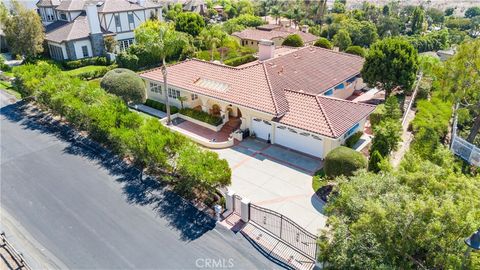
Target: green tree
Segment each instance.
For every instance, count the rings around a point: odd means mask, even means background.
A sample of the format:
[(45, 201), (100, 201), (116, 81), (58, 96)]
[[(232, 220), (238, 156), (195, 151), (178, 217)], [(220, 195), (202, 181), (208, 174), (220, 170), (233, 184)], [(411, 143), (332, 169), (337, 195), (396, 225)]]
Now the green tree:
[(453, 15), (455, 9), (453, 8), (446, 8), (444, 14), (445, 12), (445, 16), (449, 16)]
[(335, 0), (333, 7), (331, 11), (334, 13), (345, 13), (346, 11), (345, 4), (344, 4), (337, 0)]
[(302, 47), (304, 44), (302, 39), (300, 35), (296, 34), (292, 34), (288, 36), (287, 36), (282, 43), (283, 46), (300, 47)]
[(372, 45), (367, 56), (361, 72), (364, 81), (372, 86), (377, 86), (383, 88), (386, 92), (387, 98), (395, 88), (400, 87), (401, 89), (410, 91), (416, 79), (416, 75), (418, 68), (417, 52), (410, 43), (402, 39), (396, 38), (388, 38), (383, 40), (379, 41)]
[(380, 163), (382, 162), (383, 158), (378, 150), (375, 150), (370, 156), (368, 163), (368, 171), (370, 171), (376, 173), (380, 172)]
[(116, 50), (117, 43), (116, 39), (112, 36), (107, 36), (104, 38), (104, 42), (106, 50), (106, 51), (110, 53), (114, 53)]
[(7, 16), (2, 19), (4, 24), (3, 29), (7, 43), (10, 45), (10, 49), (13, 54), (24, 56), (28, 58), (36, 57), (43, 52), (43, 43), (45, 35), (42, 23), (38, 13), (33, 10), (28, 10), (16, 1), (12, 1), (13, 8), (12, 10), (12, 14)]
[(102, 79), (100, 84), (103, 89), (122, 98), (127, 104), (134, 103), (144, 103), (146, 99), (146, 93), (144, 81), (134, 72), (130, 70), (121, 68), (117, 68), (110, 71), (106, 73)]
[(333, 38), (333, 44), (338, 47), (339, 47), (340, 50), (343, 51), (351, 45), (352, 43), (349, 33), (345, 30), (341, 28)]
[(195, 12), (181, 12), (183, 13), (178, 14), (175, 19), (175, 29), (178, 31), (184, 32), (189, 34), (195, 37), (200, 33), (205, 26), (205, 22), (202, 16)]
[(314, 46), (319, 47), (325, 48), (328, 49), (332, 49), (333, 45), (328, 39), (322, 37), (318, 39), (314, 44)]
[(420, 34), (426, 31), (426, 25), (427, 27), (425, 16), (425, 11), (420, 7), (415, 7), (415, 8), (412, 15), (410, 20), (411, 26), (411, 32), (414, 34)]
[(401, 137), (402, 131), (402, 126), (398, 120), (384, 119), (378, 124), (374, 127), (374, 137), (372, 140), (371, 152), (378, 151), (383, 158), (389, 156), (392, 151), (396, 151), (398, 149), (399, 143), (402, 139)]
[(444, 13), (442, 10), (435, 8), (428, 8), (426, 12), (426, 16), (430, 19), (433, 24), (441, 24), (443, 23), (445, 18)]
[(466, 10), (465, 13), (465, 17), (468, 18), (472, 18), (478, 16), (480, 16), (480, 6), (474, 6), (476, 7), (471, 7)]
[(366, 21), (359, 21), (351, 19), (344, 20), (340, 22), (341, 28), (345, 29), (349, 34), (352, 41), (352, 44), (357, 46), (368, 47), (379, 38), (378, 37), (376, 26), (372, 22)]
[(350, 46), (344, 51), (347, 53), (357, 55), (363, 57), (365, 57), (366, 54), (365, 49), (359, 46)]
[(341, 175), (350, 176), (357, 170), (367, 168), (367, 161), (363, 154), (345, 146), (341, 146), (336, 148), (329, 152), (325, 158), (324, 169), (326, 176), (330, 178), (334, 178)]
[(157, 21), (146, 21), (139, 26), (135, 31), (135, 40), (146, 48), (155, 56), (162, 60), (163, 87), (164, 97), (166, 102), (167, 124), (171, 123), (170, 114), (170, 103), (168, 97), (168, 87), (167, 79), (168, 73), (166, 63), (166, 58), (171, 56), (177, 52), (179, 48), (183, 47), (189, 42), (185, 35), (174, 30), (174, 25), (170, 23), (164, 23)]
[(402, 117), (402, 113), (400, 109), (400, 104), (399, 106), (398, 100), (396, 96), (390, 96), (386, 99), (385, 104), (385, 110), (384, 119), (398, 120)]
[(275, 18), (275, 23), (278, 24), (278, 21), (281, 15), (281, 10), (279, 6), (277, 5), (273, 5), (275, 6), (272, 6), (269, 12), (269, 16), (270, 15)]
[(398, 17), (388, 16), (383, 16), (385, 17), (381, 17), (376, 25), (378, 33), (379, 36), (384, 37), (388, 37), (397, 36), (401, 33), (402, 23)]

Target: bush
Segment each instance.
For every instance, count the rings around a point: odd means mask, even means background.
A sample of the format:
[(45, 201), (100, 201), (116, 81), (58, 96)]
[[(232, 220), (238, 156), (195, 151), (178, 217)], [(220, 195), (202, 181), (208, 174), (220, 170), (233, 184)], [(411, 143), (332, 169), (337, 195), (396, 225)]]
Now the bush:
[(370, 156), (368, 163), (368, 171), (375, 172), (373, 173), (378, 173), (381, 169), (380, 170), (380, 165), (383, 160), (383, 158), (379, 152), (380, 151), (375, 150)]
[(63, 68), (69, 70), (91, 65), (102, 66), (106, 66), (108, 65), (108, 61), (106, 57), (92, 57), (90, 58), (86, 58), (77, 60), (67, 61), (61, 63)]
[(421, 128), (433, 128), (440, 138), (443, 138), (447, 134), (449, 123), (452, 113), (452, 106), (451, 102), (441, 100), (440, 98), (434, 96), (431, 100), (419, 100), (417, 104), (417, 112), (415, 117), (413, 121), (411, 122), (413, 130), (416, 134)]
[(73, 76), (79, 78), (83, 80), (90, 80), (102, 77), (109, 71), (116, 67), (114, 65), (106, 67), (104, 66), (87, 66), (77, 69), (66, 71), (65, 73), (71, 76)]
[(117, 63), (120, 68), (126, 68), (132, 70), (137, 70), (139, 69), (139, 65), (138, 64), (139, 62), (139, 58), (135, 55), (129, 54), (125, 52), (121, 52), (123, 53), (118, 54), (116, 58), (116, 61)]
[(367, 160), (361, 153), (344, 146), (341, 146), (336, 148), (329, 152), (325, 159), (324, 168), (325, 173), (327, 177), (332, 178), (343, 175), (346, 176), (351, 176), (356, 170), (367, 168)]
[[(165, 104), (148, 98), (144, 104), (145, 105), (161, 111), (166, 112), (166, 106)], [(170, 113), (173, 114), (178, 113), (179, 111), (179, 109), (177, 107), (170, 105)]]
[(237, 66), (250, 62), (255, 61), (256, 59), (253, 55), (249, 54), (251, 55), (247, 55), (234, 58), (226, 60), (224, 62), (225, 65), (233, 66)]
[(385, 109), (385, 105), (380, 103), (370, 115), (369, 118), (372, 129), (373, 128), (382, 120), (385, 114), (386, 110)]
[(202, 16), (195, 12), (183, 12), (179, 14), (178, 14), (175, 19), (175, 27), (177, 31), (179, 31), (187, 33), (193, 36), (194, 37), (196, 37), (205, 26), (205, 22)]
[(348, 138), (346, 139), (345, 144), (347, 147), (352, 148), (359, 140), (363, 134), (363, 132), (359, 131), (355, 133)]
[(179, 110), (179, 113), (197, 120), (207, 123), (211, 125), (217, 126), (221, 125), (223, 121), (221, 117), (211, 115), (205, 112), (196, 110), (189, 108), (184, 108)]
[(5, 72), (6, 70), (7, 72), (11, 70), (10, 66), (6, 64), (5, 63), (5, 58), (4, 60), (3, 56), (0, 55), (0, 70)]
[(333, 44), (327, 39), (322, 37), (318, 39), (314, 44), (314, 46), (328, 49), (332, 49), (333, 48)]
[(101, 87), (107, 91), (120, 97), (127, 103), (144, 103), (146, 98), (146, 93), (144, 81), (134, 72), (130, 70), (121, 68), (117, 68), (107, 72), (101, 81)]
[(365, 51), (362, 47), (358, 46), (350, 46), (344, 51), (347, 53), (357, 55), (363, 57), (365, 57)]
[(301, 47), (304, 46), (303, 40), (302, 39), (300, 35), (296, 34), (292, 34), (292, 35), (287, 36), (283, 42), (282, 43), (283, 46), (297, 47)]

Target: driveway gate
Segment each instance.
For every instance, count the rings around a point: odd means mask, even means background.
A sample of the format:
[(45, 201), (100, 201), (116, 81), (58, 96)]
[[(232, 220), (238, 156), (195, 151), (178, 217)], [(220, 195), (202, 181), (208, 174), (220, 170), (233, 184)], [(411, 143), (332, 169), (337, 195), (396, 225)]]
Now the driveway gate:
[(242, 197), (239, 197), (241, 196), (235, 194), (233, 197), (233, 209), (236, 214), (241, 215), (241, 205)]
[(317, 254), (317, 236), (307, 231), (288, 218), (275, 211), (261, 207), (251, 203), (249, 208), (250, 210), (249, 217), (251, 221), (265, 229), (282, 240), (288, 245), (311, 259), (316, 260)]

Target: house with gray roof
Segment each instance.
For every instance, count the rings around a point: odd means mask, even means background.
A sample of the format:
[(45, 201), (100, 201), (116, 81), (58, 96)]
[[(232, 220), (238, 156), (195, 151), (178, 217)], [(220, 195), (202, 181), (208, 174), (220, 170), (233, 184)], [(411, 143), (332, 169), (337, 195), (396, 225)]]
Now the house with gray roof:
[(150, 18), (155, 17), (162, 20), (162, 8), (168, 2), (153, 0), (40, 0), (37, 4), (38, 12), (45, 27), (47, 47), (52, 58), (58, 60), (73, 60), (90, 57), (104, 55), (105, 51), (104, 38), (107, 36), (113, 36), (117, 42), (117, 52), (126, 50), (130, 45), (134, 43), (134, 29), (142, 23)]

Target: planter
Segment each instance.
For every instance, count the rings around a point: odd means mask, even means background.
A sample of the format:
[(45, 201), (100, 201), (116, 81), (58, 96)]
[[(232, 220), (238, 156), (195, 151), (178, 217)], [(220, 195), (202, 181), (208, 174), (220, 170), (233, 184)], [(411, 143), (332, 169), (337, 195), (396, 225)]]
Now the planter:
[(217, 132), (221, 130), (224, 124), (222, 124), (218, 126), (211, 125), (202, 121), (198, 120), (182, 114), (178, 113), (178, 117), (201, 126), (209, 129), (213, 131)]

